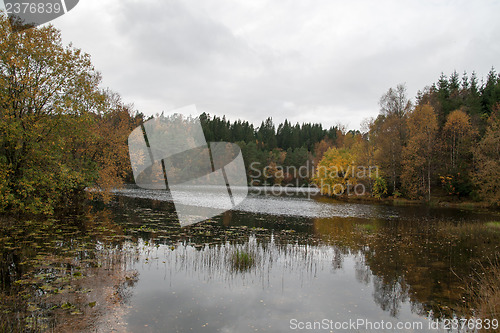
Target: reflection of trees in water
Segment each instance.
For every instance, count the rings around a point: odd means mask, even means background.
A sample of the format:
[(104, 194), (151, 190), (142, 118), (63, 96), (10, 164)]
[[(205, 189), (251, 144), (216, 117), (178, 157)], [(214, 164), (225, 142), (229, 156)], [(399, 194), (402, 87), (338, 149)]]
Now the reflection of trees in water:
[[(468, 315), (463, 305), (463, 299), (467, 285), (467, 278), (473, 272), (475, 260), (484, 260), (495, 253), (495, 244), (500, 243), (500, 234), (486, 229), (484, 225), (471, 223), (467, 224), (457, 224), (441, 222), (417, 221), (408, 220), (403, 223), (351, 218), (349, 219), (315, 219), (314, 226), (316, 235), (328, 244), (351, 253), (358, 253), (356, 267), (356, 277), (360, 282), (367, 283), (372, 280), (374, 291), (374, 300), (383, 309), (396, 316), (403, 302), (410, 302), (414, 312), (419, 314), (432, 313), (436, 316), (451, 317), (455, 314)], [(334, 269), (342, 267), (342, 250), (333, 255), (332, 264)]]
[(371, 282), (372, 273), (369, 267), (365, 262), (364, 258), (362, 255), (358, 254), (356, 257), (355, 268), (355, 275), (357, 280), (361, 283), (367, 285)]
[(334, 270), (341, 269), (342, 269), (345, 256), (349, 253), (344, 250), (346, 249), (342, 249), (337, 247), (333, 247), (332, 267)]
[(405, 286), (405, 282), (403, 277), (401, 276), (391, 281), (384, 281), (383, 277), (375, 276), (373, 277), (374, 295), (373, 293), (374, 300), (383, 310), (389, 312), (392, 317), (397, 317), (402, 304), (402, 303), (407, 301), (408, 297), (408, 291)]
[[(355, 269), (356, 279), (363, 283), (373, 285), (375, 302), (391, 313), (397, 314), (402, 302), (409, 302), (416, 313), (423, 314), (431, 312), (439, 316), (450, 316), (463, 313), (461, 306), (466, 282), (461, 277), (467, 277), (472, 271), (472, 261), (494, 251), (494, 244), (500, 243), (500, 239), (473, 229), (446, 225), (432, 221), (408, 219), (403, 222), (393, 219), (377, 220), (373, 219), (349, 218), (316, 219), (312, 228), (309, 220), (290, 217), (270, 217), (266, 215), (231, 212), (212, 222), (181, 229), (173, 225), (171, 216), (165, 212), (171, 203), (161, 203), (146, 208), (142, 202), (134, 211), (121, 209), (128, 214), (124, 221), (134, 240), (156, 238), (155, 244), (185, 247), (182, 251), (171, 251), (170, 260), (176, 260), (181, 269), (196, 269), (200, 279), (213, 278), (224, 278), (230, 281), (238, 274), (248, 278), (260, 277), (262, 281), (268, 281), (271, 269), (279, 269), (283, 275), (293, 272), (302, 272), (301, 279), (305, 281), (328, 262), (330, 266), (326, 268), (335, 271), (343, 268), (347, 257), (354, 255), (357, 261)], [(231, 270), (231, 257), (236, 249), (246, 250), (255, 258), (255, 263), (250, 269), (242, 271)], [(132, 231), (143, 224), (152, 229), (166, 230), (166, 236), (159, 232)], [(134, 205), (126, 199), (120, 198), (124, 205)], [(183, 251), (185, 256), (176, 258), (171, 256), (180, 256)], [(245, 244), (252, 244), (248, 249)]]

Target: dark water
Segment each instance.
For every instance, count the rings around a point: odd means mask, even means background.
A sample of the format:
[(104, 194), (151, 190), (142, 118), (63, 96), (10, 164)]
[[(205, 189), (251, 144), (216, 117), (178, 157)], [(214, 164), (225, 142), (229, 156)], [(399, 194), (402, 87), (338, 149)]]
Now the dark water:
[[(4, 229), (0, 238), (4, 262), (0, 271), (4, 295), (16, 295), (12, 290), (26, 292), (19, 285), (30, 285), (28, 300), (14, 308), (11, 302), (0, 302), (0, 311), (28, 311), (28, 318), (42, 318), (39, 325), (42, 329), (59, 331), (57, 324), (74, 321), (72, 328), (81, 327), (85, 330), (143, 332), (286, 332), (312, 321), (332, 325), (322, 331), (438, 332), (429, 328), (430, 321), (470, 316), (472, 303), (468, 293), (469, 285), (481, 265), (485, 267), (500, 248), (500, 229), (491, 222), (500, 220), (495, 212), (409, 206), (404, 207), (342, 203), (301, 193), (278, 197), (252, 194), (239, 208), (200, 224), (180, 229), (170, 197), (151, 191), (131, 189), (121, 192), (117, 199), (103, 210), (94, 210), (77, 220), (68, 231), (57, 223), (43, 236), (34, 236), (27, 226), (17, 239), (27, 239), (24, 250), (12, 243), (13, 236)], [(102, 295), (122, 284), (115, 304), (108, 306)], [(335, 326), (358, 321), (357, 329), (338, 330)], [(376, 329), (381, 322), (393, 324), (393, 329)], [(40, 238), (35, 248), (28, 236)], [(398, 322), (406, 323), (406, 329), (395, 329)], [(47, 257), (60, 259), (47, 263)], [(32, 320), (22, 325), (34, 325)]]

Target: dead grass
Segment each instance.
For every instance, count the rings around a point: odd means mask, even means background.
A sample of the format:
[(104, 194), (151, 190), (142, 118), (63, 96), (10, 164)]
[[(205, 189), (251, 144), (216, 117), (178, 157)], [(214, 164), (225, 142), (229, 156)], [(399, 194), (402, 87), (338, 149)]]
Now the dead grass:
[(472, 299), (472, 315), (477, 318), (494, 320), (492, 319), (500, 319), (500, 254), (497, 254), (495, 258), (489, 261), (487, 265), (480, 264), (479, 268), (476, 272), (473, 284), (470, 288), (470, 291)]

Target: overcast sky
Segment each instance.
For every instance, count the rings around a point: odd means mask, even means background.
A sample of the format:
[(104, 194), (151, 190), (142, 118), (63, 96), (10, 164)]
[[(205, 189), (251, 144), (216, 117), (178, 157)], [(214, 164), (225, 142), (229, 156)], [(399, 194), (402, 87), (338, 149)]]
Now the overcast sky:
[(261, 0), (147, 0), (82, 0), (73, 10), (52, 22), (62, 33), (63, 39), (90, 54), (97, 69), (103, 73), (103, 85), (121, 94), (125, 102), (134, 103), (136, 109), (146, 114), (167, 113), (178, 107), (195, 103), (199, 110), (235, 119), (242, 118), (257, 124), (270, 115), (277, 123), (287, 118), (294, 122), (319, 121), (327, 127), (341, 122), (349, 128), (359, 128), (362, 119), (378, 115), (378, 100), (382, 94), (399, 83), (407, 83), (409, 96), (413, 98), (418, 90), (436, 81), (442, 71), (447, 75), (456, 69), (459, 73), (476, 71), (479, 77), (484, 77), (492, 66), (500, 70), (500, 1), (405, 1)]

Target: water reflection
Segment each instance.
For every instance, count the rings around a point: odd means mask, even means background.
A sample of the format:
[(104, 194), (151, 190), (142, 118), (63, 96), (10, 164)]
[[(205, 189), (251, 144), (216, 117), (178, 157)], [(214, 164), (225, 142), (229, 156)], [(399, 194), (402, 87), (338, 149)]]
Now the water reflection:
[[(287, 214), (269, 214), (252, 210), (230, 211), (205, 223), (179, 228), (172, 202), (121, 196), (106, 210), (98, 210), (68, 221), (16, 222), (11, 227), (4, 222), (0, 231), (1, 322), (17, 328), (51, 329), (70, 328), (77, 330), (114, 328), (132, 332), (180, 331), (241, 332), (260, 330), (271, 332), (287, 331), (293, 318), (302, 321), (366, 319), (372, 321), (415, 321), (427, 324), (426, 317), (445, 318), (469, 314), (469, 305), (465, 288), (476, 262), (484, 262), (499, 250), (500, 230), (490, 228), (483, 222), (497, 218), (488, 213), (462, 212), (454, 210), (428, 210), (412, 207), (369, 206), (333, 203), (325, 199), (253, 198), (256, 207), (283, 207)], [(310, 217), (289, 212), (305, 210), (316, 202), (340, 213), (332, 217)], [(15, 323), (15, 316), (25, 318)]]
[[(127, 222), (136, 226), (151, 218), (147, 225), (155, 230), (151, 235), (138, 233), (138, 240), (152, 239), (156, 250), (153, 260), (141, 256), (139, 262), (146, 263), (136, 268), (142, 274), (131, 302), (133, 308), (128, 321), (133, 331), (153, 331), (167, 324), (181, 331), (203, 327), (208, 331), (247, 331), (255, 329), (278, 331), (288, 329), (291, 317), (305, 320), (366, 318), (426, 322), (425, 317), (448, 318), (455, 315), (468, 314), (468, 304), (464, 303), (466, 279), (474, 267), (474, 261), (483, 259), (498, 251), (499, 234), (483, 228), (482, 220), (492, 219), (488, 214), (450, 210), (425, 210), (413, 207), (368, 206), (364, 208), (365, 215), (347, 218), (311, 218), (278, 214), (273, 215), (237, 211), (229, 212), (209, 223), (175, 231), (175, 217), (161, 215), (171, 209), (168, 202), (156, 201), (130, 202), (123, 198), (120, 207), (135, 205), (135, 216)], [(243, 271), (233, 269), (231, 255), (240, 250), (251, 252), (256, 264)], [(302, 208), (300, 200), (283, 198), (277, 200), (264, 197), (253, 199), (269, 201), (265, 205), (275, 206), (281, 199), (298, 211)], [(161, 236), (164, 230), (170, 230), (169, 236)], [(262, 311), (260, 302), (268, 305)], [(469, 220), (466, 224), (457, 221)], [(320, 198), (326, 204), (332, 204)]]
[[(141, 256), (140, 264), (135, 267), (141, 275), (131, 300), (132, 307), (127, 319), (130, 331), (137, 332), (159, 331), (167, 326), (173, 331), (198, 331), (202, 329), (211, 332), (247, 332), (255, 330), (282, 332), (288, 330), (290, 319), (295, 318), (303, 321), (329, 318), (340, 321), (356, 318), (366, 318), (374, 321), (378, 320), (395, 321), (389, 312), (382, 310), (371, 297), (379, 291), (369, 284), (359, 285), (354, 273), (358, 260), (357, 255), (350, 254), (343, 257), (343, 269), (334, 269), (331, 264), (336, 255), (334, 249), (326, 246), (290, 245), (284, 246), (272, 241), (259, 243), (256, 237), (251, 236), (248, 245), (253, 243), (257, 264), (245, 272), (232, 270), (230, 256), (238, 245), (230, 244), (205, 248), (198, 250), (192, 246), (182, 246), (174, 250), (162, 245)], [(426, 321), (412, 314), (409, 305), (400, 312), (402, 318)]]
[(360, 251), (364, 259), (364, 263), (377, 278), (373, 281), (376, 291), (374, 298), (381, 307), (396, 316), (402, 303), (408, 298), (415, 308), (420, 309), (420, 314), (432, 312), (437, 317), (450, 317), (454, 314), (461, 314), (468, 310), (465, 297), (466, 281), (479, 261), (485, 262), (497, 253), (500, 240), (500, 234), (481, 223), (458, 224), (440, 221), (421, 223), (420, 219), (401, 223), (378, 220), (369, 221), (353, 219), (335, 222), (328, 219), (317, 219), (314, 224), (317, 233), (324, 240), (348, 249)]

